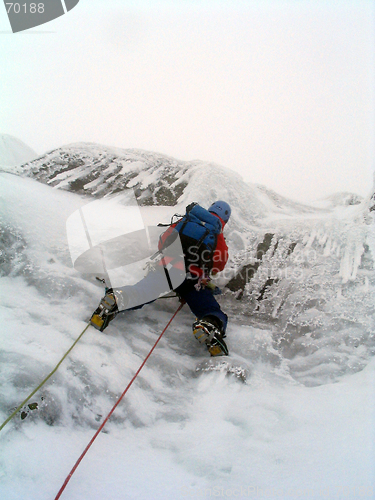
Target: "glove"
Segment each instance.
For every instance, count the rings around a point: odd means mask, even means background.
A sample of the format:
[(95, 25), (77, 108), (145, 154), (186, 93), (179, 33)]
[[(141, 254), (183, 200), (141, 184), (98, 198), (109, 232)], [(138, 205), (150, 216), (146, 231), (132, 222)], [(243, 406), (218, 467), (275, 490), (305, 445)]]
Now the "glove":
[(210, 281), (205, 284), (206, 288), (207, 288), (211, 291), (213, 295), (218, 295), (222, 294), (222, 290), (220, 288)]

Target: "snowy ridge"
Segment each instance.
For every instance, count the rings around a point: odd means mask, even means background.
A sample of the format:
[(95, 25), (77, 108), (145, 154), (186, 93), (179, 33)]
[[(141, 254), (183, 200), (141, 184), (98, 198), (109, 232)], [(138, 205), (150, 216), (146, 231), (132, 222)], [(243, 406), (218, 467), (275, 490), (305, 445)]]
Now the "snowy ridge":
[(331, 209), (337, 207), (343, 206), (358, 205), (363, 201), (363, 197), (360, 196), (354, 193), (346, 192), (339, 192), (318, 200), (313, 203), (313, 206)]
[(116, 193), (127, 188), (135, 189), (137, 198), (142, 205), (175, 205), (186, 184), (182, 178), (190, 165), (167, 156), (135, 149), (125, 150), (107, 147), (89, 143), (77, 143), (60, 148), (47, 153), (36, 160), (23, 166), (23, 173), (49, 185), (82, 194), (87, 194), (100, 197)]
[(53, 187), (98, 198), (115, 195), (126, 189), (132, 189), (140, 206), (174, 206), (174, 213), (184, 213), (186, 205), (195, 201), (206, 207), (219, 198), (224, 199), (231, 204), (233, 210), (230, 224), (226, 230), (226, 235), (230, 248), (232, 258), (238, 251), (247, 249), (249, 241), (249, 228), (262, 226), (262, 220), (268, 216), (273, 217), (275, 213), (288, 217), (294, 217), (296, 213), (319, 214), (323, 210), (288, 200), (263, 187), (245, 183), (239, 175), (230, 170), (215, 164), (199, 161), (180, 161), (168, 156), (142, 150), (113, 148), (90, 143), (77, 143), (54, 150), (22, 166), (22, 174), (36, 179)]
[(265, 186), (257, 184), (247, 183), (251, 187), (256, 190), (259, 198), (265, 205), (269, 207), (269, 211), (273, 213), (287, 214), (294, 215), (297, 213), (316, 213), (327, 207), (321, 207), (315, 204), (311, 205), (304, 204), (290, 200), (280, 195), (274, 191), (270, 189)]
[(193, 200), (207, 206), (220, 197), (226, 199), (233, 207), (233, 220), (230, 231), (244, 231), (243, 221), (254, 223), (276, 209), (285, 214), (299, 209), (303, 212), (319, 212), (319, 209), (292, 202), (283, 199), (283, 204), (277, 205), (274, 200), (277, 195), (256, 186), (245, 183), (239, 175), (219, 165), (200, 161), (181, 161), (162, 154), (133, 149), (112, 148), (90, 143), (77, 143), (54, 150), (22, 166), (23, 174), (55, 187), (81, 194), (103, 197), (118, 193), (125, 189), (133, 189), (139, 204), (153, 206), (160, 205), (175, 206), (181, 210)]
[[(22, 141), (17, 138), (7, 134), (0, 134), (0, 166), (2, 170), (6, 170), (4, 167), (12, 167), (17, 166), (34, 159), (39, 155), (34, 151)], [(11, 172), (15, 169), (10, 169)]]

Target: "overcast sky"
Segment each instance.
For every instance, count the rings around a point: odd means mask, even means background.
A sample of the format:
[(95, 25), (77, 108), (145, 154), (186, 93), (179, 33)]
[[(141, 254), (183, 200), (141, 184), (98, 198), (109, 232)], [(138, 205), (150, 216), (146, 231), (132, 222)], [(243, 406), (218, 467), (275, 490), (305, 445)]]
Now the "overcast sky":
[(337, 191), (353, 191), (365, 196), (370, 191), (375, 163), (375, 0), (172, 0), (80, 0), (79, 4), (67, 14), (47, 24), (19, 34), (12, 34), (4, 7), (0, 6), (0, 131), (20, 138), (39, 153), (72, 142), (87, 141), (125, 148), (140, 148), (167, 154), (182, 160), (200, 159), (215, 162), (239, 172), (245, 180), (263, 184), (282, 194), (298, 200), (313, 200)]

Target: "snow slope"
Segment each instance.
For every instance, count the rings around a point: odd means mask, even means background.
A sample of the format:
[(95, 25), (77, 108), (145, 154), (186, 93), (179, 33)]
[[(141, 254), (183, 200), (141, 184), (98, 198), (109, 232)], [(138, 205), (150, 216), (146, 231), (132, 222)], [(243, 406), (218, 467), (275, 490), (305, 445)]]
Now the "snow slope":
[[(308, 274), (316, 305), (305, 302), (305, 310), (293, 297), (302, 283), (295, 279), (288, 292), (286, 278), (282, 287), (260, 302), (264, 312), (252, 308), (250, 282), (245, 287), (242, 300), (236, 300), (236, 292), (227, 292), (219, 299), (230, 317), (228, 343), (233, 360), (249, 373), (245, 383), (222, 372), (195, 372), (198, 365), (208, 357), (190, 333), (193, 317), (186, 306), (174, 321), (137, 380), (73, 476), (62, 498), (99, 500), (140, 499), (227, 498), (314, 499), (329, 498), (375, 499), (374, 391), (375, 369), (373, 354), (374, 311), (368, 298), (373, 292), (374, 274), (372, 249), (359, 256), (364, 243), (370, 248), (372, 214), (369, 200), (339, 213), (269, 213), (253, 226), (254, 216), (241, 220), (237, 213), (237, 237), (231, 232), (231, 277), (235, 274), (236, 257), (241, 266), (250, 259), (269, 230), (280, 236), (301, 237), (301, 246), (315, 249), (317, 259), (294, 263), (286, 257), (282, 240), (275, 251), (276, 236), (260, 262), (287, 263), (287, 268), (302, 267)], [(104, 291), (96, 284), (83, 278), (71, 266), (64, 225), (69, 214), (89, 201), (86, 196), (55, 189), (32, 180), (4, 173), (0, 175), (1, 213), (1, 316), (0, 415), (2, 420), (50, 371), (79, 334)], [(178, 306), (177, 300), (169, 298), (117, 317), (104, 334), (90, 328), (53, 378), (32, 400), (40, 404), (23, 422), (18, 416), (0, 432), (0, 498), (46, 500), (54, 497), (75, 462)], [(272, 314), (277, 291), (285, 298), (277, 310), (280, 318)], [(356, 298), (349, 317), (343, 317), (352, 291)], [(175, 207), (159, 207), (165, 216), (174, 214)], [(340, 276), (340, 264), (347, 250), (347, 265)], [(335, 292), (337, 301), (334, 315), (329, 311)], [(333, 294), (325, 310), (322, 304), (329, 291)], [(310, 311), (305, 326), (300, 315)], [(300, 318), (294, 324), (284, 318)], [(220, 195), (220, 185), (213, 186)]]
[(10, 167), (20, 165), (34, 159), (39, 155), (34, 151), (22, 141), (17, 138), (7, 134), (0, 134), (0, 167)]

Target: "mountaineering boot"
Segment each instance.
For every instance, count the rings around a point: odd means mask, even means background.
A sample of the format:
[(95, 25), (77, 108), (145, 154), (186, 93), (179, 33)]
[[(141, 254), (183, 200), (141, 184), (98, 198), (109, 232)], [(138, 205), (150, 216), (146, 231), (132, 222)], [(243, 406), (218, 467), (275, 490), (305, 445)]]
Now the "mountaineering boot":
[(116, 300), (112, 290), (110, 288), (102, 299), (98, 307), (94, 312), (90, 320), (91, 325), (102, 332), (108, 325), (111, 320), (117, 315), (118, 311)]
[(193, 323), (193, 333), (196, 339), (201, 343), (205, 343), (211, 356), (217, 356), (228, 355), (228, 349), (226, 344), (223, 339), (225, 335), (222, 331), (221, 323), (219, 319), (213, 316), (207, 316)]

